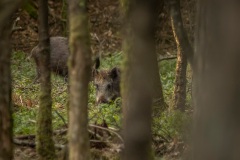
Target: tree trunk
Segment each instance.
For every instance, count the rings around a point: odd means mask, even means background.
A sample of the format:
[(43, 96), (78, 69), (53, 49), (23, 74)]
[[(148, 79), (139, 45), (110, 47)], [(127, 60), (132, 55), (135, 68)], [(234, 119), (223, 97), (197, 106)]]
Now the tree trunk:
[[(162, 86), (161, 77), (159, 70), (158, 62), (157, 58), (157, 54), (155, 54), (155, 61), (153, 61), (154, 69), (154, 85), (153, 108), (153, 113), (154, 115), (159, 116), (158, 112), (159, 113), (166, 109), (167, 105), (165, 102), (165, 100), (163, 94), (163, 90)], [(165, 4), (164, 1), (160, 0), (158, 6), (158, 14), (163, 12), (164, 4)], [(156, 23), (160, 23), (161, 25), (161, 22), (157, 22), (157, 20), (156, 19)]]
[(183, 23), (181, 15), (180, 6), (180, 0), (169, 0), (170, 10), (172, 25), (175, 38), (177, 45), (181, 48), (179, 48), (181, 51), (183, 56), (185, 56), (192, 67), (193, 59), (193, 58), (194, 52), (193, 54), (193, 49), (191, 46), (190, 42), (189, 42), (187, 34), (183, 26)]
[(152, 0), (147, 1), (141, 0), (131, 0), (129, 1), (125, 0), (123, 3), (123, 8), (125, 16), (124, 46), (125, 58), (122, 80), (122, 88), (123, 106), (124, 120), (123, 125), (125, 143), (125, 147), (123, 159), (139, 160), (144, 159), (150, 159), (151, 153), (151, 109), (154, 92), (154, 66), (156, 60), (155, 43), (154, 44), (155, 22), (157, 17), (157, 13), (156, 15), (158, 0)]
[(1, 47), (0, 54), (0, 144), (0, 160), (9, 160), (13, 159), (13, 151), (12, 138), (13, 134), (12, 129), (12, 120), (11, 105), (12, 101), (11, 96), (12, 96), (11, 87), (11, 70), (10, 66), (11, 54), (11, 44), (10, 40), (11, 28), (11, 17), (14, 12), (17, 8), (20, 3), (20, 0), (6, 0), (0, 2), (0, 49)]
[(69, 159), (74, 160), (88, 160), (90, 157), (89, 148), (88, 121), (88, 90), (91, 72), (91, 59), (90, 38), (88, 28), (88, 20), (85, 0), (69, 0), (69, 14), (70, 36), (69, 43), (71, 52), (69, 61), (70, 85), (70, 97), (69, 120)]
[[(11, 55), (10, 42), (10, 35), (11, 31), (10, 29), (10, 25), (6, 26), (6, 25), (4, 26), (7, 27), (0, 31), (0, 35), (1, 39), (0, 42), (0, 46), (2, 49), (0, 53), (0, 77), (1, 75), (0, 82), (0, 143), (1, 141), (0, 150), (0, 158), (1, 160), (6, 159), (12, 159), (12, 148), (13, 150), (12, 141), (12, 123), (11, 102), (11, 78), (10, 59)], [(4, 22), (6, 23), (1, 23), (3, 24), (10, 23), (8, 22)]]
[(240, 119), (240, 74), (239, 70), (240, 48), (240, 21), (239, 17), (240, 13), (239, 9), (240, 5), (240, 1), (219, 1), (207, 0), (198, 2), (197, 15), (196, 44), (196, 53), (194, 57), (193, 69), (194, 91), (194, 98), (195, 112), (194, 116), (195, 120), (194, 149), (194, 153), (192, 159), (197, 160), (218, 160), (222, 159), (235, 160), (240, 159), (240, 141), (239, 137), (240, 133), (240, 127), (239, 123)]
[(172, 27), (177, 47), (177, 59), (176, 74), (175, 83), (174, 98), (175, 96), (174, 103), (174, 108), (183, 111), (185, 110), (186, 96), (186, 86), (187, 80), (186, 80), (187, 60), (188, 57), (189, 61), (191, 65), (192, 63), (193, 50), (189, 42), (187, 34), (183, 26), (183, 23), (181, 15), (180, 6), (180, 0), (169, 0), (171, 19)]
[(53, 141), (52, 136), (52, 105), (51, 90), (51, 86), (50, 59), (50, 44), (48, 32), (48, 7), (47, 0), (39, 0), (39, 19), (39, 48), (40, 52), (39, 61), (40, 73), (41, 71), (40, 78), (40, 101), (37, 120), (37, 138), (36, 136), (37, 144), (37, 151), (41, 159), (45, 160), (46, 159), (55, 159), (55, 150)]

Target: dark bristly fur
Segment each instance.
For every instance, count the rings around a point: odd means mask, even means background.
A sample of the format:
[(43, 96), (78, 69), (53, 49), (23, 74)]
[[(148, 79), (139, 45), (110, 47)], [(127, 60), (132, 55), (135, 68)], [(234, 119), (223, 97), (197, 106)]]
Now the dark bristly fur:
[(120, 69), (116, 67), (115, 67), (110, 70), (98, 70), (100, 63), (99, 57), (97, 57), (96, 60), (95, 65), (96, 63), (95, 68), (93, 71), (93, 82), (96, 88), (96, 103), (98, 104), (103, 103), (107, 103), (117, 98), (118, 97), (120, 97)]
[[(68, 71), (67, 62), (69, 54), (68, 39), (64, 37), (51, 37), (50, 40), (50, 47), (51, 55), (50, 59), (51, 63), (50, 69), (51, 67), (51, 71), (59, 75), (67, 78), (68, 76)], [(39, 78), (41, 73), (38, 66), (39, 64), (39, 48), (37, 44), (32, 50), (30, 54), (30, 58), (33, 58), (36, 64), (36, 68), (37, 74), (36, 81)]]

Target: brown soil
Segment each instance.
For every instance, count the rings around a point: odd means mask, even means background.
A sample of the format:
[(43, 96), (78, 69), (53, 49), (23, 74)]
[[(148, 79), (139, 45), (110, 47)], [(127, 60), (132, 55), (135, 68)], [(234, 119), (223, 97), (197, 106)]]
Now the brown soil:
[[(118, 1), (104, 0), (105, 1), (95, 0), (89, 0), (88, 10), (89, 14), (89, 20), (90, 32), (91, 38), (92, 50), (94, 54), (105, 53), (113, 53), (119, 51), (121, 47), (120, 30), (120, 19), (118, 7), (119, 5)], [(12, 41), (14, 50), (23, 51), (29, 53), (35, 44), (36, 45), (38, 42), (38, 24), (37, 19), (32, 17), (23, 9), (19, 9), (17, 13), (15, 14), (14, 19), (20, 18), (17, 24), (17, 27), (21, 27), (21, 29), (15, 31), (12, 35)], [(49, 18), (49, 26), (50, 36), (68, 36), (67, 20), (65, 16), (67, 7), (60, 1), (53, 0), (49, 2), (49, 8), (50, 13)], [(35, 3), (37, 8), (37, 4)]]
[[(121, 33), (122, 27), (120, 17), (120, 6), (119, 1), (105, 0), (89, 0), (88, 6), (89, 20), (90, 31), (91, 39), (91, 47), (94, 54), (102, 54), (115, 53), (121, 51)], [(29, 53), (35, 44), (36, 45), (38, 42), (38, 26), (37, 17), (30, 16), (24, 9), (19, 9), (15, 15), (14, 20), (18, 17), (21, 19), (17, 22), (17, 26), (22, 28), (12, 33), (12, 41), (14, 50), (23, 51)], [(158, 28), (156, 35), (157, 49), (158, 54), (175, 54), (175, 43), (171, 28), (171, 25), (168, 13), (167, 12), (168, 7), (164, 7), (163, 12), (159, 13), (157, 28)], [(68, 36), (68, 29), (67, 25), (66, 12), (67, 8), (63, 1), (51, 0), (49, 3), (49, 22), (50, 36)], [(192, 40), (193, 30), (193, 16), (195, 0), (191, 0), (193, 1), (182, 0), (184, 23), (188, 31), (190, 37)], [(37, 3), (33, 1), (35, 8), (37, 11)]]

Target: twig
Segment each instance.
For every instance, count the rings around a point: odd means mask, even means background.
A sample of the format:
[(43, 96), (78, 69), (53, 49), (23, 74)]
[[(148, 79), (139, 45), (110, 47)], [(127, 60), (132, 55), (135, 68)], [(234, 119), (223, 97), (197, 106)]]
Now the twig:
[(17, 139), (13, 139), (14, 144), (22, 146), (29, 146), (27, 147), (35, 148), (36, 146), (35, 142), (31, 142), (23, 141)]
[(168, 137), (168, 139), (172, 139), (172, 137), (170, 135), (170, 133), (162, 128), (163, 129), (159, 129), (165, 134), (166, 134), (167, 138), (163, 138), (167, 140)]
[(90, 140), (90, 142), (95, 143), (112, 143), (108, 141), (97, 140)]
[(64, 118), (63, 117), (58, 111), (54, 110), (55, 112), (60, 118), (63, 122), (66, 127), (67, 127), (67, 124)]
[(56, 135), (61, 135), (66, 134), (68, 129), (66, 128), (62, 129), (53, 131), (53, 134)]
[(160, 134), (155, 134), (154, 136), (156, 137), (157, 136), (163, 139), (164, 141), (169, 142), (169, 140), (167, 138)]
[(34, 139), (35, 137), (35, 135), (21, 135), (14, 138), (20, 140), (27, 139)]
[(178, 57), (176, 56), (171, 56), (173, 57), (168, 57), (158, 58), (158, 62), (159, 60), (160, 62), (165, 60), (169, 60), (176, 59)]
[[(22, 146), (27, 146), (28, 147), (35, 148), (36, 147), (36, 143), (35, 142), (31, 142), (23, 141), (17, 139), (13, 139), (14, 144)], [(63, 149), (65, 146), (66, 145), (56, 144), (54, 145), (56, 149)]]
[[(16, 139), (21, 140), (26, 139), (33, 139), (37, 136), (32, 134), (31, 134), (29, 135), (20, 135), (13, 138)], [(53, 134), (56, 135), (61, 135), (67, 133), (67, 128), (63, 129), (53, 131)]]
[(114, 134), (124, 143), (124, 141), (122, 137), (116, 132), (110, 129), (99, 126), (91, 124), (88, 125), (91, 127), (98, 128), (103, 130), (108, 131)]
[(14, 22), (12, 26), (12, 33), (15, 31), (19, 30), (23, 30), (23, 28), (22, 27), (18, 27), (17, 24), (20, 19), (20, 17), (17, 17)]
[(24, 106), (21, 95), (19, 98), (20, 98), (21, 105)]
[(55, 148), (57, 149), (61, 149), (61, 150), (65, 148), (65, 145), (59, 144), (54, 144)]
[(101, 50), (99, 54), (101, 57), (102, 53), (103, 47), (103, 42), (104, 44), (105, 40), (104, 38), (101, 42), (100, 40), (96, 33), (92, 35), (97, 39), (97, 40), (100, 46)]
[[(66, 89), (68, 88), (65, 88), (61, 90), (56, 93), (58, 95), (59, 95), (69, 90)], [(67, 80), (66, 79), (68, 78), (64, 77), (64, 80), (67, 84)]]

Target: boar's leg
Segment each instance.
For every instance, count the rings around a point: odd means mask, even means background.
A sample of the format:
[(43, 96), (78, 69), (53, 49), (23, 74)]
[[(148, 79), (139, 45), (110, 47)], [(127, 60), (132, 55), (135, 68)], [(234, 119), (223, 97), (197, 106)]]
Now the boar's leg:
[(35, 59), (36, 67), (36, 77), (34, 79), (33, 83), (39, 83), (40, 76), (41, 74), (39, 66), (39, 63), (37, 59)]

